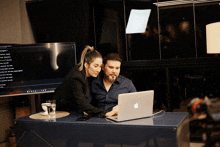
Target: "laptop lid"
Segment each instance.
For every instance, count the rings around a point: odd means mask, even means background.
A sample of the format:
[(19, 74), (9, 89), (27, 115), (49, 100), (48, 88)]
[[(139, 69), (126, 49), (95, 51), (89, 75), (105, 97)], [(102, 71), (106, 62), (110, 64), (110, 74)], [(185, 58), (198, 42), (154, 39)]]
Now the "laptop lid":
[(149, 90), (147, 91), (143, 91), (139, 92), (129, 93), (119, 94), (118, 97), (118, 115), (115, 117), (107, 117), (115, 121), (122, 121), (134, 119), (140, 118), (147, 117), (151, 116), (153, 113), (153, 106), (154, 96), (154, 92), (153, 90)]

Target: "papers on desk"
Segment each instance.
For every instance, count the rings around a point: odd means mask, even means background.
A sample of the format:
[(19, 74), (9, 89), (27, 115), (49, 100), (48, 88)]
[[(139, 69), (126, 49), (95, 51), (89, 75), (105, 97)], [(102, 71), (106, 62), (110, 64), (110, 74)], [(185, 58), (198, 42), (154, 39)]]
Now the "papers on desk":
[(147, 25), (151, 10), (149, 9), (140, 10), (132, 9), (130, 13), (130, 14), (126, 30), (126, 34), (143, 33), (145, 32)]

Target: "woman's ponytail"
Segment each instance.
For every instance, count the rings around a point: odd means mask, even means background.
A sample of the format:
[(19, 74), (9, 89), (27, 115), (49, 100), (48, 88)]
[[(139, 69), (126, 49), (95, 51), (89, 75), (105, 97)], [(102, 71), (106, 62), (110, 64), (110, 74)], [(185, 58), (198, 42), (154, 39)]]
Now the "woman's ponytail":
[(88, 50), (92, 51), (96, 51), (93, 49), (95, 48), (87, 45), (83, 51), (82, 52), (80, 62), (77, 64), (80, 65), (79, 70), (80, 71), (82, 71), (84, 66), (84, 62), (88, 62), (84, 59), (86, 59), (86, 55), (88, 52)]

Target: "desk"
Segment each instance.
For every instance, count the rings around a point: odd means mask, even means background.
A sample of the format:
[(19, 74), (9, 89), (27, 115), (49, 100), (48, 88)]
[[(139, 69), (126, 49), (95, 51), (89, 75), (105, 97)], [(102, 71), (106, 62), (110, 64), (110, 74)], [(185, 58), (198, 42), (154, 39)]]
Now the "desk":
[(69, 116), (61, 118), (49, 120), (50, 119), (42, 120), (30, 119), (29, 116), (23, 117), (24, 118), (15, 119), (15, 127), (16, 133), (17, 147), (72, 147), (83, 146), (83, 144), (87, 147), (90, 145), (94, 147), (144, 147), (148, 146), (153, 147), (189, 147), (190, 143), (189, 132), (189, 123), (185, 123), (188, 118), (188, 113), (182, 112), (177, 113), (173, 112), (167, 112), (158, 114), (153, 117), (155, 118), (145, 118), (136, 120), (121, 122), (120, 123), (109, 121), (105, 118), (99, 118), (95, 117), (90, 119), (86, 121), (77, 121), (75, 120), (83, 115), (74, 112), (70, 112)]

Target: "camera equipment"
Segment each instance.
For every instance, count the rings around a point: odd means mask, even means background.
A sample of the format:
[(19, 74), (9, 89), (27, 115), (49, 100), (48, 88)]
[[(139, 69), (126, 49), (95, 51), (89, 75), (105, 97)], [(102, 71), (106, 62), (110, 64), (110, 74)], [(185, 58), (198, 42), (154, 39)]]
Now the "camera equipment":
[(189, 113), (193, 115), (194, 119), (197, 119), (201, 121), (202, 125), (202, 138), (205, 144), (205, 147), (213, 147), (218, 145), (219, 147), (220, 139), (220, 99), (216, 98), (209, 99), (208, 97), (203, 98), (205, 99), (199, 98), (193, 98), (189, 104), (188, 105), (188, 109)]

